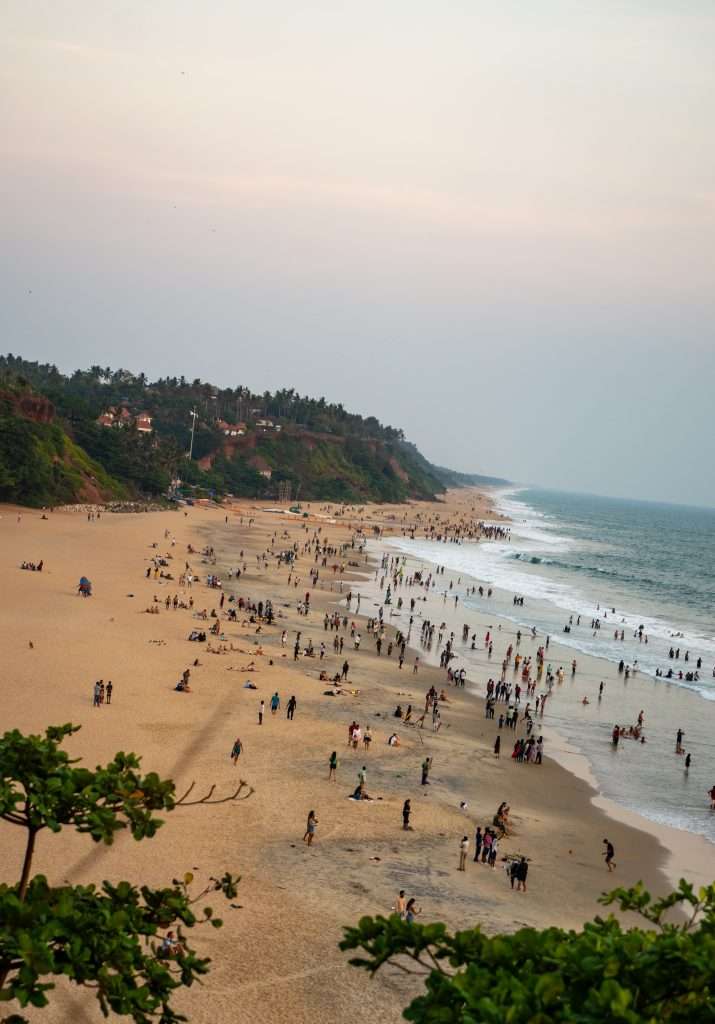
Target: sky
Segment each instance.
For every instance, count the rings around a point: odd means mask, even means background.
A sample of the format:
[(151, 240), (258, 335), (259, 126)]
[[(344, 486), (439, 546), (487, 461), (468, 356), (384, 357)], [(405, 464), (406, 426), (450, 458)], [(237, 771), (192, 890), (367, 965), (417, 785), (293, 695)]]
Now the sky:
[(290, 387), (401, 427), (429, 458), (464, 471), (484, 472), (527, 483), (596, 493), (715, 505), (715, 5), (708, 0), (535, 1), (312, 0), (207, 0), (4, 0), (0, 14), (0, 296), (1, 350), (72, 369), (98, 364), (255, 389)]

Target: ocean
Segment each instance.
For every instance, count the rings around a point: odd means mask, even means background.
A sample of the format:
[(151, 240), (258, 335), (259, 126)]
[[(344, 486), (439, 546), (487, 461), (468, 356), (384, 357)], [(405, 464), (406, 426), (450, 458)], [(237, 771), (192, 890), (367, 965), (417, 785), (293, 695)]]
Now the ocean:
[[(462, 597), (465, 623), (470, 610), (499, 618), (506, 632), (532, 627), (579, 658), (582, 654), (606, 660), (602, 673), (606, 688), (603, 701), (593, 700), (597, 680), (575, 678), (576, 694), (568, 687), (553, 696), (546, 718), (561, 736), (587, 756), (602, 794), (656, 821), (699, 833), (715, 843), (715, 812), (710, 811), (706, 792), (715, 782), (715, 510), (550, 491), (530, 488), (496, 491), (496, 508), (512, 520), (510, 541), (453, 544), (403, 539), (389, 542), (414, 560), (444, 566), (461, 593), (474, 581), (493, 587), (493, 598)], [(622, 741), (615, 751), (609, 740), (614, 723), (632, 724), (642, 708), (646, 716), (646, 745)], [(684, 745), (693, 757), (689, 773), (674, 751), (675, 729), (685, 730)], [(479, 679), (484, 673), (467, 648), (460, 647), (460, 659)], [(627, 678), (616, 669), (620, 660), (638, 671)], [(593, 702), (587, 707), (581, 705), (579, 684)], [(524, 596), (524, 606), (513, 606), (513, 595)], [(600, 619), (600, 630), (592, 629), (593, 619)]]

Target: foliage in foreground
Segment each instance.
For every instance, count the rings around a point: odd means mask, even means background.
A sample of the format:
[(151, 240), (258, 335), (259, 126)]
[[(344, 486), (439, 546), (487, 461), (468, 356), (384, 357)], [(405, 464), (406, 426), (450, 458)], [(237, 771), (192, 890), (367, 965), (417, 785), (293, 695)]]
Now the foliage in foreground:
[[(396, 916), (361, 919), (357, 927), (346, 929), (342, 950), (362, 950), (366, 955), (353, 958), (350, 963), (373, 973), (386, 964), (424, 976), (425, 988), (404, 1011), (405, 1019), (422, 1024), (542, 1024), (549, 1022), (647, 1024), (715, 1021), (715, 884), (696, 892), (682, 879), (677, 890), (664, 899), (654, 900), (642, 885), (617, 889), (600, 900), (639, 914), (647, 926), (625, 929), (613, 915), (586, 923), (582, 931), (524, 928), (511, 935), (486, 936), (479, 928), (450, 934), (443, 924), (408, 924)], [(688, 913), (684, 923), (674, 923), (665, 916), (675, 906)]]
[[(45, 830), (56, 833), (67, 826), (109, 846), (119, 832), (127, 829), (136, 841), (153, 837), (162, 823), (153, 812), (170, 811), (183, 803), (175, 798), (174, 783), (153, 773), (141, 775), (139, 757), (119, 752), (109, 764), (91, 771), (71, 760), (60, 744), (78, 728), (66, 725), (48, 728), (44, 736), (26, 736), (15, 730), (0, 737), (0, 819), (26, 830), (25, 854), (18, 883), (0, 885), (0, 1004), (15, 1002), (21, 1006), (45, 1007), (54, 984), (46, 978), (62, 975), (75, 984), (93, 989), (105, 1016), (111, 1011), (143, 1024), (157, 1019), (163, 1024), (186, 1020), (170, 1006), (175, 989), (191, 985), (207, 973), (209, 962), (189, 947), (180, 929), (206, 923), (220, 927), (209, 906), (197, 912), (193, 906), (210, 891), (234, 898), (238, 880), (228, 874), (210, 881), (200, 894), (191, 895), (191, 873), (160, 890), (127, 882), (54, 887), (43, 875), (30, 876), (37, 838)], [(179, 943), (169, 957), (159, 951), (158, 932), (176, 926)], [(21, 1024), (24, 1018), (14, 1013), (0, 1019), (5, 1024)]]

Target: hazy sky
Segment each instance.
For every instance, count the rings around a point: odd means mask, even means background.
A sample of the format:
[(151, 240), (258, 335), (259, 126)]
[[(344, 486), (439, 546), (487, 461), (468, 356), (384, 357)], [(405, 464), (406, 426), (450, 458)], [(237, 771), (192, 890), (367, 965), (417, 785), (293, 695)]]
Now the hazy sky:
[(483, 2), (479, 0), (305, 0), (132, 0), (5, 0), (0, 11), (0, 217), (2, 350), (57, 363), (63, 370), (97, 363), (262, 389), (291, 386), (402, 427), (429, 457), (453, 467), (593, 492), (715, 504), (715, 3), (690, 0)]

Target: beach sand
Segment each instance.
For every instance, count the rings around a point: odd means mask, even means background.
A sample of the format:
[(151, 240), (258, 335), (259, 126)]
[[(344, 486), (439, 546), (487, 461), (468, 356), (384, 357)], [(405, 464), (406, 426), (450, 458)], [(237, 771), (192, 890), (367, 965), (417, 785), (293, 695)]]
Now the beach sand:
[[(420, 990), (421, 981), (385, 971), (373, 979), (348, 965), (338, 948), (342, 928), (365, 914), (389, 913), (399, 889), (417, 897), (423, 920), (443, 920), (453, 929), (481, 923), (490, 933), (526, 925), (577, 927), (600, 911), (596, 898), (607, 888), (643, 879), (654, 892), (666, 892), (674, 875), (707, 869), (704, 847), (608, 806), (597, 806), (583, 764), (565, 749), (561, 764), (551, 756), (557, 741), (549, 739), (543, 766), (515, 765), (505, 730), (501, 760), (492, 756), (495, 724), (484, 719), (482, 701), (469, 690), (449, 689), (440, 733), (409, 728), (391, 717), (397, 702), (422, 707), (427, 688), (445, 686), (445, 673), (424, 663), (414, 676), (410, 654), (401, 673), (395, 657), (378, 657), (363, 627), (361, 651), (353, 652), (348, 631), (343, 656), (334, 655), (322, 618), (340, 596), (338, 575), (323, 567), (317, 588), (306, 583), (314, 555), (300, 555), (298, 588), (288, 584), (288, 566), (256, 565), (277, 530), (275, 550), (306, 541), (317, 527), (333, 543), (349, 542), (358, 513), (336, 517), (314, 503), (309, 520), (262, 512), (250, 502), (235, 502), (229, 511), (195, 507), (182, 511), (110, 516), (90, 522), (82, 511), (48, 513), (0, 508), (0, 560), (6, 581), (0, 628), (4, 660), (0, 707), (1, 727), (35, 731), (68, 720), (82, 726), (68, 748), (94, 766), (123, 749), (142, 754), (143, 767), (174, 778), (179, 792), (195, 781), (195, 793), (228, 796), (242, 778), (255, 790), (247, 800), (173, 811), (155, 839), (137, 843), (122, 836), (110, 849), (65, 830), (59, 837), (43, 836), (34, 865), (55, 883), (126, 879), (160, 885), (191, 870), (198, 881), (228, 870), (242, 876), (235, 910), (213, 903), (226, 925), (190, 935), (193, 945), (214, 960), (207, 983), (181, 995), (176, 1004), (194, 1021), (334, 1022), (359, 1014), (380, 1021), (397, 1021), (405, 1002)], [(271, 601), (279, 617), (257, 637), (254, 624), (225, 623), (227, 641), (248, 653), (211, 654), (185, 637), (198, 624), (187, 609), (146, 615), (153, 598), (181, 592), (177, 583), (145, 578), (149, 559), (159, 552), (171, 555), (175, 579), (187, 558), (201, 579), (191, 590), (196, 609), (218, 607), (219, 594), (205, 586), (206, 573), (247, 564), (240, 581), (225, 582), (227, 594)], [(490, 820), (502, 799), (512, 807), (513, 835), (501, 843), (501, 854), (523, 852), (531, 859), (528, 894), (512, 892), (503, 871), (468, 862), (466, 873), (457, 872), (459, 840)], [(457, 491), (444, 504), (365, 508), (362, 526), (378, 525), (398, 533), (415, 517), (487, 515), (489, 496)], [(27, 1013), (32, 1021), (101, 1020), (93, 995), (61, 986), (50, 1009)], [(2, 880), (16, 879), (21, 859), (20, 832), (5, 824), (0, 831)], [(318, 678), (321, 666), (333, 675), (348, 658), (351, 688), (360, 692), (330, 698)], [(329, 649), (325, 660), (291, 657), (296, 629)], [(347, 748), (347, 727), (354, 718), (374, 734), (370, 753)], [(101, 677), (114, 683), (112, 706), (92, 707), (92, 684)], [(361, 765), (366, 765), (370, 803), (350, 801)], [(616, 846), (618, 871), (609, 877), (601, 858), (604, 835)], [(174, 683), (197, 656), (202, 664), (191, 671), (192, 694), (175, 693)], [(312, 849), (301, 842), (309, 809), (315, 809), (319, 824)], [(215, 567), (187, 553), (187, 544), (216, 549)], [(401, 830), (401, 807), (405, 797), (412, 799), (412, 831)], [(434, 758), (429, 787), (420, 786), (420, 763), (427, 754)], [(93, 580), (94, 597), (84, 600), (75, 591), (81, 574)], [(307, 588), (311, 590), (311, 614), (299, 617), (295, 605)], [(228, 757), (236, 735), (246, 746), (236, 768)], [(336, 783), (328, 782), (328, 757), (336, 749), (339, 760)], [(43, 558), (43, 573), (22, 572), (18, 563)], [(279, 691), (283, 707), (274, 718), (267, 710), (272, 692)], [(295, 719), (287, 722), (284, 706), (292, 693), (298, 702)], [(394, 727), (402, 737), (399, 749), (386, 746)], [(263, 726), (256, 724), (260, 698), (268, 705)], [(279, 642), (283, 628), (290, 637), (285, 650)], [(253, 657), (258, 670), (244, 671)]]

